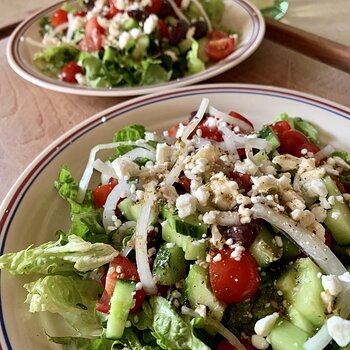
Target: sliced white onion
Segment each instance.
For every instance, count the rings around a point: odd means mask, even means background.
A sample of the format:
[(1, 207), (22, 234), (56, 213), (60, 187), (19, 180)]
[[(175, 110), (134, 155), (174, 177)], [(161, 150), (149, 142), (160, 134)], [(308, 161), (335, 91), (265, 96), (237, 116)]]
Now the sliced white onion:
[(187, 23), (188, 24), (190, 23), (186, 16), (184, 14), (181, 10), (176, 4), (174, 0), (168, 0), (168, 2), (171, 6), (173, 10), (179, 19), (181, 19)]
[(136, 224), (135, 237), (135, 248), (137, 268), (141, 282), (145, 291), (149, 295), (153, 295), (157, 293), (157, 288), (155, 282), (153, 278), (148, 259), (147, 242), (147, 238), (149, 223), (150, 225), (151, 215), (152, 201), (148, 198), (146, 198), (144, 203), (141, 208), (141, 212)]
[(207, 98), (203, 98), (196, 114), (186, 126), (183, 131), (181, 138), (183, 140), (187, 140), (188, 138), (195, 129), (197, 126), (201, 121), (208, 107), (209, 103), (209, 99)]
[(303, 344), (303, 348), (306, 350), (321, 350), (325, 348), (329, 343), (332, 339), (328, 332), (326, 324), (324, 324), (320, 329), (314, 336), (310, 338)]
[(79, 189), (76, 200), (78, 203), (82, 203), (85, 197), (86, 192), (93, 172), (93, 166), (97, 152), (101, 150), (113, 149), (121, 145), (130, 145), (142, 147), (150, 150), (151, 151), (155, 149), (142, 140), (134, 142), (128, 141), (115, 142), (106, 144), (99, 144), (93, 147), (90, 152), (87, 164), (79, 184)]
[(33, 46), (38, 47), (44, 49), (50, 47), (46, 45), (45, 45), (42, 43), (35, 40), (30, 37), (23, 37), (20, 39), (24, 38), (27, 43)]
[(251, 126), (251, 125), (235, 117), (221, 111), (217, 109), (212, 106), (209, 106), (209, 111), (210, 115), (212, 115), (221, 119), (231, 125), (234, 123), (236, 125), (240, 128), (240, 130), (246, 133), (250, 133), (254, 131), (254, 130)]
[(331, 145), (327, 145), (320, 150), (320, 151), (313, 155), (317, 162), (318, 161), (329, 156), (329, 155), (335, 151), (335, 148)]
[(224, 127), (221, 129), (224, 142), (225, 145), (229, 154), (236, 156), (237, 160), (239, 157), (237, 149), (235, 142), (235, 140), (232, 135), (233, 135), (232, 131), (225, 127)]
[(115, 210), (117, 205), (120, 198), (128, 196), (130, 193), (130, 185), (124, 180), (119, 180), (119, 182), (112, 190), (109, 194), (107, 198), (104, 206), (103, 215), (103, 225), (107, 233), (112, 231), (113, 229), (114, 223), (112, 219), (113, 216), (115, 216)]
[(128, 159), (133, 161), (139, 158), (145, 158), (155, 161), (156, 157), (155, 156), (155, 150), (151, 151), (147, 149), (143, 148), (136, 148), (126, 153), (122, 156), (120, 157)]
[(184, 166), (183, 157), (179, 157), (169, 173), (167, 175), (161, 185), (165, 187), (171, 186), (174, 183), (178, 181), (181, 172), (184, 168)]
[(326, 274), (341, 275), (347, 271), (343, 265), (328, 247), (319, 239), (309, 231), (307, 229), (303, 228), (292, 219), (282, 214), (277, 212), (269, 207), (260, 203), (257, 203), (251, 208), (256, 218), (261, 218), (280, 229), (290, 239), (295, 243), (320, 267)]
[(69, 25), (68, 22), (65, 22), (61, 24), (54, 28), (55, 29), (47, 34), (47, 38), (52, 38), (56, 36), (56, 34), (57, 34), (68, 28)]
[(219, 322), (210, 318), (205, 318), (205, 323), (216, 331), (229, 341), (229, 343), (233, 346), (238, 350), (246, 350), (245, 346), (241, 343), (237, 337), (230, 331)]
[(108, 178), (112, 178), (110, 177), (116, 178), (116, 174), (113, 168), (110, 163), (103, 162), (101, 159), (96, 159), (93, 163), (93, 168), (101, 173), (101, 175), (102, 175)]
[(201, 3), (197, 0), (191, 0), (195, 5), (198, 9), (206, 22), (208, 27), (208, 31), (211, 32), (213, 30), (211, 22), (206, 12)]

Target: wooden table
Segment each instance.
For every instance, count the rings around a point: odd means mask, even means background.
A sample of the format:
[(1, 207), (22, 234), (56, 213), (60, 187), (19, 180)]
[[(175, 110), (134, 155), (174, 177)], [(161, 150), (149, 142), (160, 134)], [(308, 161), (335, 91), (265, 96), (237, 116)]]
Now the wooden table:
[[(33, 85), (25, 81), (14, 73), (6, 62), (5, 52), (7, 39), (0, 40), (0, 167), (1, 171), (0, 184), (0, 203), (17, 178), (29, 163), (48, 145), (59, 136), (81, 121), (99, 111), (125, 100), (125, 98), (110, 98), (84, 97), (64, 94), (46, 90)], [(350, 107), (350, 49), (315, 36), (273, 21), (268, 20), (266, 37), (255, 53), (249, 58), (238, 66), (223, 74), (202, 83), (210, 83), (229, 82), (274, 85), (314, 94)]]

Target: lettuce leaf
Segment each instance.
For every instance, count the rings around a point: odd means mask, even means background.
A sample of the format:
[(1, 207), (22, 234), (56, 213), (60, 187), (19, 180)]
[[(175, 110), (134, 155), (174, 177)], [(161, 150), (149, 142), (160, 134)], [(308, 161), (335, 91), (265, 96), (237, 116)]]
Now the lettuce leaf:
[(280, 114), (275, 120), (276, 121), (284, 120), (288, 122), (292, 128), (294, 128), (297, 130), (301, 131), (311, 142), (315, 144), (319, 144), (318, 133), (317, 129), (313, 126), (313, 124), (299, 117), (291, 117), (287, 114), (285, 113)]
[(179, 314), (174, 309), (167, 300), (160, 296), (150, 297), (150, 304), (153, 310), (153, 322), (152, 326), (153, 330), (152, 334), (156, 339), (158, 344), (162, 349), (171, 350), (183, 349), (184, 350), (209, 350), (211, 349), (195, 336), (192, 324), (183, 320)]
[(110, 262), (117, 253), (113, 247), (108, 244), (100, 243), (92, 244), (75, 235), (69, 235), (67, 244), (63, 244), (63, 240), (62, 236), (57, 242), (48, 242), (34, 248), (30, 247), (17, 253), (9, 253), (5, 254), (0, 257), (0, 269), (6, 269), (12, 274), (18, 275), (39, 274), (64, 274), (78, 272), (84, 272), (93, 270)]
[[(145, 137), (145, 132), (146, 130), (144, 126), (140, 125), (131, 125), (123, 128), (114, 133), (113, 142), (128, 141), (135, 141), (146, 138)], [(132, 145), (120, 145), (115, 149), (115, 153), (117, 157), (118, 157), (130, 151), (136, 147)]]
[(100, 320), (95, 309), (96, 303), (103, 288), (101, 284), (95, 281), (76, 278), (69, 276), (64, 276), (56, 275), (54, 276), (46, 276), (41, 278), (34, 282), (28, 283), (24, 285), (28, 292), (27, 298), (25, 302), (29, 305), (29, 312), (35, 312), (48, 311), (52, 313), (57, 313), (61, 315), (69, 325), (75, 329), (79, 335), (92, 337), (101, 335), (103, 330)]
[(191, 48), (187, 53), (186, 57), (187, 61), (188, 69), (187, 75), (190, 75), (198, 73), (204, 70), (205, 70), (205, 66), (204, 62), (199, 59), (198, 54), (199, 45), (197, 41), (196, 40), (192, 40), (192, 44)]
[(68, 63), (77, 59), (79, 52), (77, 48), (71, 45), (64, 43), (57, 47), (50, 47), (39, 52), (35, 53), (33, 60), (36, 67), (45, 73), (51, 76), (56, 76), (60, 72), (64, 65)]
[(333, 152), (330, 156), (331, 157), (339, 157), (344, 160), (344, 161), (350, 165), (350, 153), (345, 151), (337, 151)]

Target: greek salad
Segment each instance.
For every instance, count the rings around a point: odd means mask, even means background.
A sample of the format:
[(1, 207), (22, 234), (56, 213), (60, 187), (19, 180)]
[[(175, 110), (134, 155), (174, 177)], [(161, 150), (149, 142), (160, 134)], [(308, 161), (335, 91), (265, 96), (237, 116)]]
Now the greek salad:
[(48, 16), (41, 18), (40, 23), (42, 42), (30, 41), (42, 49), (33, 56), (34, 63), (37, 68), (48, 75), (70, 83), (99, 88), (125, 87), (140, 86), (160, 83), (198, 73), (204, 70), (208, 64), (224, 59), (234, 51), (238, 39), (237, 34), (221, 25), (221, 20), (225, 7), (223, 0), (83, 0), (85, 1), (68, 2)]
[[(249, 120), (237, 112), (219, 111), (204, 97), (197, 110), (189, 114), (187, 122), (172, 127), (161, 135), (148, 131), (142, 125), (131, 125), (115, 132), (113, 142), (93, 146), (80, 181), (76, 181), (67, 166), (63, 166), (54, 185), (61, 197), (67, 201), (71, 209), (71, 225), (68, 231), (57, 231), (57, 240), (0, 257), (0, 268), (16, 275), (33, 275), (33, 281), (23, 286), (28, 292), (26, 300), (30, 312), (46, 311), (59, 314), (75, 332), (75, 336), (48, 335), (48, 339), (66, 349), (128, 349), (249, 350), (254, 349), (295, 350), (349, 349), (350, 339), (350, 156), (348, 152), (335, 150), (331, 145), (322, 145), (315, 126), (303, 119), (283, 113), (257, 131)], [(108, 159), (98, 158), (100, 150), (111, 150)], [(92, 186), (93, 173), (99, 174), (100, 185)]]

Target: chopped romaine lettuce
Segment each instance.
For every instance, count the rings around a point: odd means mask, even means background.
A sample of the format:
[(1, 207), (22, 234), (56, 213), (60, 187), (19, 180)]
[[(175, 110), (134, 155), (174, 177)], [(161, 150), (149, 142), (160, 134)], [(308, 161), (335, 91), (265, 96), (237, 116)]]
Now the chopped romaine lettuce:
[(9, 253), (5, 254), (0, 257), (0, 268), (8, 270), (10, 273), (18, 275), (39, 274), (64, 274), (76, 272), (84, 272), (92, 270), (110, 262), (117, 253), (113, 247), (108, 244), (100, 243), (93, 244), (85, 241), (81, 238), (74, 235), (69, 235), (67, 244), (63, 244), (63, 240), (62, 236), (57, 242), (48, 242), (34, 248), (30, 247), (17, 253)]
[(191, 48), (187, 53), (186, 57), (187, 61), (188, 69), (187, 75), (190, 75), (198, 73), (204, 70), (205, 70), (205, 66), (204, 62), (199, 59), (198, 54), (199, 45), (197, 41), (196, 40), (192, 40), (192, 44)]
[(331, 157), (339, 157), (349, 164), (350, 166), (350, 153), (345, 151), (337, 151), (333, 152), (330, 156)]
[(27, 298), (25, 302), (29, 304), (29, 311), (34, 312), (47, 311), (60, 314), (66, 321), (71, 326), (82, 336), (94, 337), (101, 335), (103, 330), (99, 318), (95, 309), (96, 303), (103, 288), (100, 283), (90, 280), (83, 280), (79, 278), (75, 278), (70, 276), (63, 276), (58, 275), (54, 276), (47, 276), (40, 278), (36, 281), (24, 285), (28, 292)]

